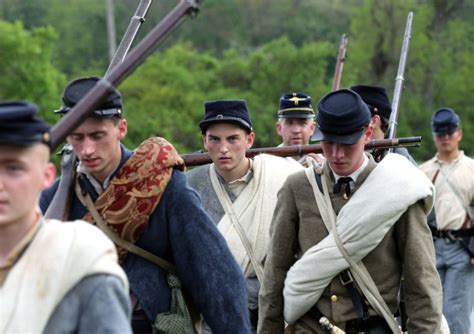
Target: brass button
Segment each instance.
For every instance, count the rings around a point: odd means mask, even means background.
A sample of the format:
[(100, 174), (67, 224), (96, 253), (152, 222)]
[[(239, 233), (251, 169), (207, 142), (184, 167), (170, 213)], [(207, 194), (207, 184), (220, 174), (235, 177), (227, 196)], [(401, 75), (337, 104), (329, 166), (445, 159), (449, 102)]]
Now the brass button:
[(338, 298), (336, 295), (331, 295), (330, 299), (331, 299), (332, 302), (337, 302)]

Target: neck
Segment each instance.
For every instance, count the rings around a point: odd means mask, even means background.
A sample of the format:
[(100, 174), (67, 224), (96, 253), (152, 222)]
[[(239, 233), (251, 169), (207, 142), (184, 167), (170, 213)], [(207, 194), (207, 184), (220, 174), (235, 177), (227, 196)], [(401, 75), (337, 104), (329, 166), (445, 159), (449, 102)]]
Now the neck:
[(15, 247), (24, 237), (33, 226), (39, 222), (39, 216), (37, 212), (33, 212), (28, 218), (18, 222), (13, 222), (9, 224), (5, 224), (4, 226), (0, 225), (0, 266), (2, 266), (6, 263), (7, 259), (11, 252)]
[(455, 150), (447, 152), (438, 152), (438, 159), (448, 163), (450, 163), (459, 157), (460, 152), (459, 149), (455, 149)]
[(241, 163), (232, 170), (221, 170), (216, 168), (216, 170), (221, 177), (228, 183), (243, 177), (245, 175), (246, 175), (250, 167), (250, 160), (249, 158), (245, 158)]

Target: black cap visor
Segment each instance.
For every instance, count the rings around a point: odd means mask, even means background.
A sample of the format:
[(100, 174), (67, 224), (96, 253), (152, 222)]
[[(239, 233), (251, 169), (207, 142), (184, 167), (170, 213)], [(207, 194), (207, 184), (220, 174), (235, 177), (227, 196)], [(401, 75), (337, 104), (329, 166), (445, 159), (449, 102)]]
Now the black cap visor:
[(253, 130), (249, 123), (242, 119), (243, 118), (233, 117), (221, 117), (223, 116), (204, 120), (199, 123), (202, 133), (205, 133), (208, 127), (213, 124), (220, 123), (229, 123), (237, 125), (245, 130), (249, 133), (253, 131)]
[(437, 128), (433, 130), (433, 134), (436, 136), (452, 135), (453, 134), (460, 129), (458, 126), (446, 126), (442, 127), (437, 127)]
[(291, 111), (279, 112), (278, 114), (278, 118), (294, 118), (309, 119), (313, 119), (315, 118), (315, 114), (313, 113), (307, 112), (300, 110), (298, 111)]
[[(109, 118), (115, 116), (122, 117), (122, 109), (120, 108), (110, 108), (108, 109), (103, 109), (92, 111), (94, 112), (90, 115), (92, 116), (104, 118)], [(69, 112), (72, 108), (64, 106), (63, 106), (59, 109), (53, 111), (62, 115), (63, 115)]]
[(352, 145), (358, 142), (364, 133), (365, 128), (360, 129), (355, 132), (347, 133), (334, 133), (322, 132), (320, 128), (316, 129), (311, 138), (312, 141), (328, 141), (341, 144)]

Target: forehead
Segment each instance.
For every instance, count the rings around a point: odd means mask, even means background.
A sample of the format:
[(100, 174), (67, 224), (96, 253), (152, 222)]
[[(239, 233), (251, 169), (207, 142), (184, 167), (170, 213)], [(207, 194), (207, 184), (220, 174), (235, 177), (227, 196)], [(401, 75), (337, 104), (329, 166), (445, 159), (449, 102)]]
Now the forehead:
[(87, 133), (101, 131), (107, 131), (112, 128), (115, 127), (114, 120), (109, 118), (88, 117), (85, 121), (78, 126), (72, 133)]
[(18, 145), (0, 144), (0, 160), (4, 161), (7, 160), (28, 160), (33, 155), (38, 154), (42, 154), (49, 155), (49, 150), (45, 145), (41, 144), (30, 145), (28, 146)]
[(237, 125), (230, 123), (216, 123), (209, 126), (206, 131), (206, 135), (216, 136), (221, 137), (225, 137), (235, 135), (246, 135), (247, 133), (244, 129)]

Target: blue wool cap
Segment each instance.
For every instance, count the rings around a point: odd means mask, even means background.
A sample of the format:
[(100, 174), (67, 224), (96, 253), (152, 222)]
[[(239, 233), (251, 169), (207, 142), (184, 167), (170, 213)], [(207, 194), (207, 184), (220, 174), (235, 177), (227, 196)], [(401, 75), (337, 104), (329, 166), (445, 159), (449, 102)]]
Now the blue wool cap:
[[(81, 78), (71, 81), (65, 88), (62, 99), (64, 104), (57, 110), (55, 110), (56, 113), (65, 114), (71, 110), (90, 90), (92, 90), (97, 83), (102, 78), (98, 77), (84, 77), (86, 78)], [(108, 117), (117, 116), (121, 117), (123, 110), (121, 95), (117, 89), (111, 88), (106, 97), (92, 114), (93, 116), (106, 118)]]
[(364, 128), (370, 123), (371, 115), (368, 107), (357, 93), (349, 89), (340, 89), (324, 96), (318, 103), (318, 115), (316, 121), (318, 125), (318, 130), (313, 134), (312, 139), (313, 141), (321, 140), (344, 144), (355, 144), (360, 138), (364, 132)]
[(205, 115), (203, 120), (199, 123), (202, 133), (204, 133), (209, 125), (216, 123), (232, 123), (244, 128), (248, 132), (252, 132), (252, 124), (245, 100), (219, 100), (215, 101), (211, 101), (205, 102)]
[(38, 111), (38, 107), (34, 104), (22, 101), (12, 101), (8, 102), (0, 103), (0, 144), (17, 145), (25, 146), (37, 143), (43, 143), (47, 144), (49, 141), (49, 125), (39, 118), (35, 117), (35, 113)]
[(280, 98), (280, 100), (278, 115), (279, 118), (306, 118), (304, 119), (314, 118), (314, 111), (312, 105), (311, 97), (304, 93), (292, 93), (284, 95)]
[(369, 107), (370, 111), (374, 114), (378, 114), (389, 120), (392, 109), (388, 96), (384, 87), (377, 86), (361, 85), (351, 86), (351, 90), (355, 91)]
[(460, 119), (458, 115), (452, 109), (443, 107), (438, 110), (433, 114), (432, 119), (432, 129), (434, 133), (439, 134), (451, 134), (458, 130), (460, 125)]

